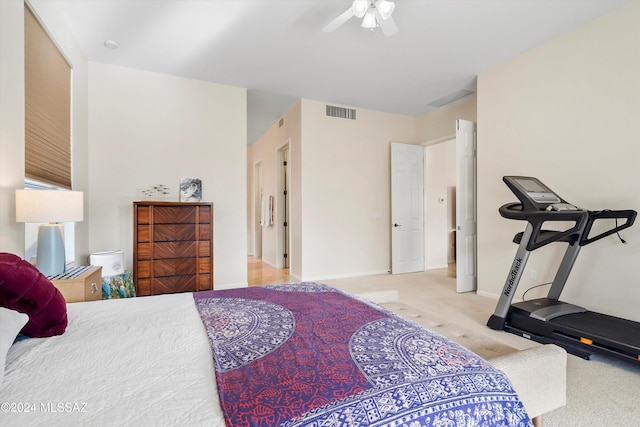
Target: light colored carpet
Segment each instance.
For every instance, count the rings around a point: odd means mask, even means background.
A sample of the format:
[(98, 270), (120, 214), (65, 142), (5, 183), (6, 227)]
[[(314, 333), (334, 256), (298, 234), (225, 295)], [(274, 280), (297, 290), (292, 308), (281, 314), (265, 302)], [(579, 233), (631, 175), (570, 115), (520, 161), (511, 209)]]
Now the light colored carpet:
[[(455, 290), (455, 279), (447, 268), (421, 273), (397, 275), (382, 275), (331, 280), (324, 282), (351, 293), (364, 294), (376, 293), (372, 299), (379, 303), (398, 303), (408, 305), (427, 313), (433, 319), (446, 319), (447, 323), (459, 326), (459, 332), (450, 327), (444, 334), (455, 340), (455, 334), (460, 334), (458, 341), (482, 355), (503, 352), (502, 346), (523, 349), (538, 345), (538, 344), (508, 333), (489, 329), (485, 324), (495, 307), (496, 300), (479, 296), (472, 292), (459, 294)], [(544, 415), (544, 426), (549, 427), (586, 426), (640, 426), (640, 407), (636, 404), (640, 393), (640, 365), (595, 355), (588, 361), (568, 354), (567, 369), (567, 405)], [(484, 346), (483, 336), (493, 342), (492, 347)], [(438, 321), (432, 322), (432, 328), (438, 332)]]

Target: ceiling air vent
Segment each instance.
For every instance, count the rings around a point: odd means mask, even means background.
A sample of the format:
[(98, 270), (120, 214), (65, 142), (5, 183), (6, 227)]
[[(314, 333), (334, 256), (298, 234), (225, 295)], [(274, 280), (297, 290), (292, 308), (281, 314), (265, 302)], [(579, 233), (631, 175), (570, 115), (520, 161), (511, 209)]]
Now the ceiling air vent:
[(458, 100), (463, 98), (474, 93), (473, 91), (461, 89), (448, 95), (433, 101), (431, 103), (427, 104), (428, 106), (438, 108)]
[(356, 110), (347, 108), (328, 105), (326, 105), (326, 116), (342, 118), (356, 120)]

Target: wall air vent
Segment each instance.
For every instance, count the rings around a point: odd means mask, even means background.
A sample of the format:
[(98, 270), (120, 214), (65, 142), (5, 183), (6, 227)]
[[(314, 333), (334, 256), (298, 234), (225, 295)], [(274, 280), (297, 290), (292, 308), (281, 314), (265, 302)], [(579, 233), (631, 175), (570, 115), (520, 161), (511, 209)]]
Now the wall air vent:
[(279, 121), (279, 128), (281, 128), (283, 126), (284, 122), (284, 118), (281, 118)]
[(328, 105), (326, 105), (326, 116), (342, 118), (356, 120), (356, 110), (347, 108)]
[(440, 108), (441, 107), (463, 98), (476, 92), (473, 91), (462, 89), (457, 91), (438, 99), (426, 104), (430, 107)]

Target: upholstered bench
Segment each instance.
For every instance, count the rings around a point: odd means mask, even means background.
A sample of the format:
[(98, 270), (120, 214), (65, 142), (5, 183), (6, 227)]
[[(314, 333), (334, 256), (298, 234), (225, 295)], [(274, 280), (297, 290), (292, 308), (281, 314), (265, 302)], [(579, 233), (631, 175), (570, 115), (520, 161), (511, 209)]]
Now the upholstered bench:
[(567, 355), (565, 350), (555, 345), (539, 345), (533, 342), (530, 348), (519, 350), (497, 341), (486, 335), (481, 335), (457, 325), (453, 322), (440, 319), (409, 305), (393, 301), (389, 302), (375, 301), (377, 299), (374, 295), (360, 294), (365, 298), (372, 296), (371, 300), (396, 313), (443, 335), (464, 346), (482, 357), (507, 374), (534, 422), (535, 426), (542, 426), (542, 415), (566, 404), (566, 367)]
[[(419, 324), (439, 333), (466, 347), (503, 371), (508, 376), (536, 427), (541, 427), (543, 414), (566, 405), (567, 369), (567, 353), (563, 348), (550, 344), (544, 345), (522, 339), (505, 332), (496, 332), (480, 324), (474, 331), (456, 324), (454, 320), (447, 320), (440, 318), (400, 301), (398, 290), (382, 290), (384, 291), (356, 292), (357, 296), (367, 299)], [(508, 345), (513, 342), (514, 346)]]

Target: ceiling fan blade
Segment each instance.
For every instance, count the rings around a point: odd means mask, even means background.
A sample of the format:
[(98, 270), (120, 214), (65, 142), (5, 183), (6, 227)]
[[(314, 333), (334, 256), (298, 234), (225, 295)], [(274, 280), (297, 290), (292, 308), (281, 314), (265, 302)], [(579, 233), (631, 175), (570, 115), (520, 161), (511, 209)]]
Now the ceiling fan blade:
[(379, 25), (384, 35), (388, 37), (397, 33), (399, 29), (392, 17), (388, 17), (387, 19), (383, 19), (376, 10), (376, 18)]
[(337, 29), (347, 21), (355, 15), (351, 7), (348, 9), (328, 24), (323, 28), (323, 32), (332, 32)]

